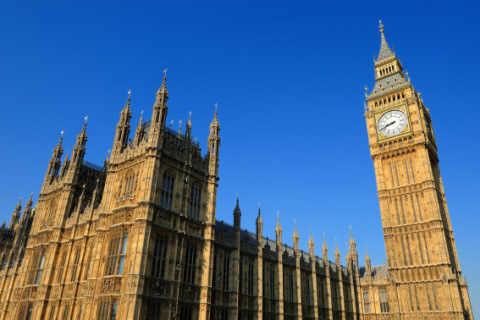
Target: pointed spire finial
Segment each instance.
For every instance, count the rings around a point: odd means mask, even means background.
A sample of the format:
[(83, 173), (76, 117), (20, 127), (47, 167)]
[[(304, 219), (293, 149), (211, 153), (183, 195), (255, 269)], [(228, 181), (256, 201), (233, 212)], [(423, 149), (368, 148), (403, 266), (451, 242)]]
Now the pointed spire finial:
[(164, 79), (166, 79), (167, 69), (166, 67), (163, 71), (164, 75)]
[(64, 132), (64, 130), (62, 130), (61, 133), (61, 138), (63, 138)]
[(128, 94), (128, 99), (132, 98), (131, 97), (131, 94), (132, 90), (131, 89), (127, 92)]
[(85, 116), (84, 121), (85, 119), (85, 126), (87, 124), (88, 116), (89, 115)]
[(381, 33), (385, 32), (384, 31), (383, 26), (384, 28), (384, 26), (381, 21), (380, 19), (379, 21), (379, 28)]

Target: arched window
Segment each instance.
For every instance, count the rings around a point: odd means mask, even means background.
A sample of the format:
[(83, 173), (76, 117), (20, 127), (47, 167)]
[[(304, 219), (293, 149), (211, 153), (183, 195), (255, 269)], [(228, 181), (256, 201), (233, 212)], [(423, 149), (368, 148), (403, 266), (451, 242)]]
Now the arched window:
[(190, 204), (188, 214), (189, 217), (195, 219), (199, 219), (200, 208), (201, 194), (201, 189), (199, 184), (198, 183), (194, 183), (191, 188), (190, 197)]
[(41, 253), (37, 253), (33, 255), (32, 263), (28, 274), (28, 284), (38, 284), (41, 276), (42, 271), (45, 258), (45, 253), (43, 250)]
[(174, 177), (172, 173), (166, 170), (163, 176), (161, 189), (160, 202), (160, 207), (165, 208), (163, 209), (171, 210), (172, 206), (173, 193), (174, 187)]
[(41, 276), (42, 271), (45, 258), (45, 253), (43, 252), (41, 257), (40, 260), (38, 268), (40, 270), (38, 270), (36, 275), (35, 284), (38, 284)]
[(131, 173), (127, 176), (124, 189), (124, 194), (126, 195), (131, 195), (134, 189), (135, 177), (135, 175)]
[(151, 276), (159, 278), (164, 278), (166, 261), (167, 247), (168, 242), (166, 237), (161, 235), (157, 235), (154, 241), (154, 245), (153, 256), (152, 261)]
[(123, 274), (126, 251), (128, 240), (128, 232), (124, 232), (123, 236), (116, 237), (111, 240), (110, 247), (108, 252), (108, 256), (106, 270), (106, 275), (110, 275), (117, 274), (121, 275)]

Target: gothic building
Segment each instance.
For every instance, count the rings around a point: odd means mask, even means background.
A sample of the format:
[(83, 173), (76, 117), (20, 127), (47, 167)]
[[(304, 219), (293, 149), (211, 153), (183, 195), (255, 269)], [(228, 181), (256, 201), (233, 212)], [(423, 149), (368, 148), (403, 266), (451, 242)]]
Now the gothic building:
[(240, 319), (244, 320), (297, 319), (473, 319), (466, 283), (462, 278), (438, 166), (437, 150), (428, 110), (411, 84), (394, 52), (389, 48), (381, 26), (381, 51), (375, 62), (376, 83), (372, 92), (366, 95), (365, 114), (372, 157), (374, 161), (387, 254), (387, 265), (372, 266), (367, 253), (364, 266), (360, 266), (355, 242), (352, 235), (344, 263), (337, 247), (331, 262), (325, 240), (321, 249), (322, 257), (318, 257), (312, 235), (308, 241), (309, 252), (301, 252), (296, 228), (293, 237), (293, 246), (285, 245), (279, 219), (275, 230), (276, 240), (263, 237), (263, 221), (259, 208), (255, 233), (241, 228), (241, 211), (238, 199), (233, 211), (233, 224), (216, 220), (216, 203), (220, 146), (220, 125), (215, 111), (205, 154), (192, 138), (192, 125), (190, 117), (184, 133), (166, 127), (168, 91), (165, 77), (157, 93), (150, 121), (139, 120), (131, 139), (131, 121), (130, 96), (120, 114), (111, 154), (100, 167), (86, 161), (87, 122), (78, 135), (72, 153), (63, 157), (62, 137), (54, 149), (35, 209), (30, 198), (20, 218), (21, 204), (16, 207), (8, 227), (4, 224), (0, 230), (0, 319), (111, 319), (182, 319)]

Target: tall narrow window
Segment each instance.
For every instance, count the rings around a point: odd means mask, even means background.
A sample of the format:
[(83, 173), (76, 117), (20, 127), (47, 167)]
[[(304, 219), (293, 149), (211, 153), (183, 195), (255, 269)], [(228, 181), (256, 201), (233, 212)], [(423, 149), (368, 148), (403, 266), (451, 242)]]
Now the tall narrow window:
[(110, 243), (110, 247), (108, 255), (106, 271), (106, 275), (110, 275), (117, 274), (122, 275), (123, 273), (126, 251), (128, 240), (128, 232), (124, 231), (123, 237), (117, 237), (112, 239)]
[(63, 273), (65, 265), (66, 257), (67, 253), (65, 251), (62, 256), (60, 261), (60, 265), (58, 269), (57, 277), (57, 281), (58, 283), (62, 282)]
[(254, 283), (254, 265), (252, 260), (249, 260), (248, 265), (248, 283), (247, 281), (248, 287), (247, 294), (249, 295), (253, 295), (254, 291), (254, 287), (253, 289)]
[(364, 310), (365, 314), (371, 313), (370, 312), (370, 308), (369, 293), (370, 292), (367, 291), (363, 292), (364, 306)]
[(199, 184), (197, 183), (196, 183), (192, 185), (190, 195), (190, 203), (189, 212), (188, 216), (194, 219), (199, 219), (200, 207), (201, 189)]
[(174, 187), (174, 178), (172, 173), (166, 170), (163, 176), (161, 189), (160, 200), (160, 207), (165, 208), (163, 209), (171, 210), (172, 206), (173, 193)]
[(381, 313), (388, 313), (390, 312), (389, 308), (388, 297), (388, 292), (386, 289), (383, 289), (379, 290), (379, 296)]
[(77, 249), (76, 252), (74, 262), (74, 264), (72, 268), (72, 272), (71, 279), (70, 281), (72, 282), (76, 280), (76, 275), (77, 273), (80, 256), (80, 249)]
[(167, 238), (160, 236), (156, 236), (154, 242), (154, 246), (152, 263), (151, 276), (159, 278), (164, 278), (166, 260), (167, 246)]
[(223, 290), (229, 290), (229, 278), (230, 260), (229, 255), (226, 251), (224, 255), (223, 268)]
[(275, 299), (275, 268), (273, 264), (271, 264), (270, 267), (270, 297), (271, 299)]
[(45, 257), (45, 252), (42, 252), (40, 256), (38, 253), (33, 255), (32, 261), (30, 269), (28, 273), (28, 284), (38, 284), (39, 282), (42, 270)]
[(194, 284), (195, 282), (196, 261), (197, 249), (195, 243), (188, 243), (186, 247), (185, 246), (184, 265), (184, 269), (183, 282), (187, 283), (191, 283)]

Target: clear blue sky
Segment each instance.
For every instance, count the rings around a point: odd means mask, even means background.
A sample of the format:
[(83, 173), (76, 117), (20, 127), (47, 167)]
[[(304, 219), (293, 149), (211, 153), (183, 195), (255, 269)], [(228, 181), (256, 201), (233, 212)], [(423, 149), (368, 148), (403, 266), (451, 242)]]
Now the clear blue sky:
[(0, 135), (0, 217), (9, 219), (19, 197), (27, 198), (31, 191), (38, 195), (51, 153), (58, 140), (61, 131), (65, 129), (64, 150), (71, 150), (85, 116), (89, 116), (86, 160), (101, 164), (113, 142), (115, 126), (126, 100), (128, 89), (132, 89), (133, 128), (142, 110), (149, 119), (156, 92), (161, 83), (163, 69), (168, 67), (169, 121), (185, 119), (192, 110), (193, 132), (205, 150), (209, 124), (217, 101), (222, 136), (217, 217), (231, 223), (237, 191), (240, 197), (243, 227), (253, 230), (259, 200), (262, 206), (265, 235), (274, 237), (276, 212), (280, 210), (285, 242), (292, 244), (293, 220), (297, 220), (302, 248), (307, 249), (308, 231), (311, 225), (319, 256), (323, 231), (333, 255), (336, 237), (344, 259), (351, 224), (362, 259), (367, 245), (374, 264), (382, 264), (385, 255), (373, 165), (370, 157), (364, 117), (364, 86), (374, 84), (373, 54), (378, 54), (380, 43), (377, 20), (382, 19), (389, 44), (393, 46), (431, 113), (439, 149), (440, 165), (462, 269), (469, 283), (472, 302), (478, 318), (480, 295), (480, 259), (478, 254), (480, 217), (479, 121), (480, 117), (480, 49), (478, 15), (480, 8), (477, 3), (456, 1), (453, 6), (437, 2), (320, 2), (238, 1), (155, 2), (55, 1), (49, 2), (1, 1), (0, 6), (0, 94), (1, 100)]

